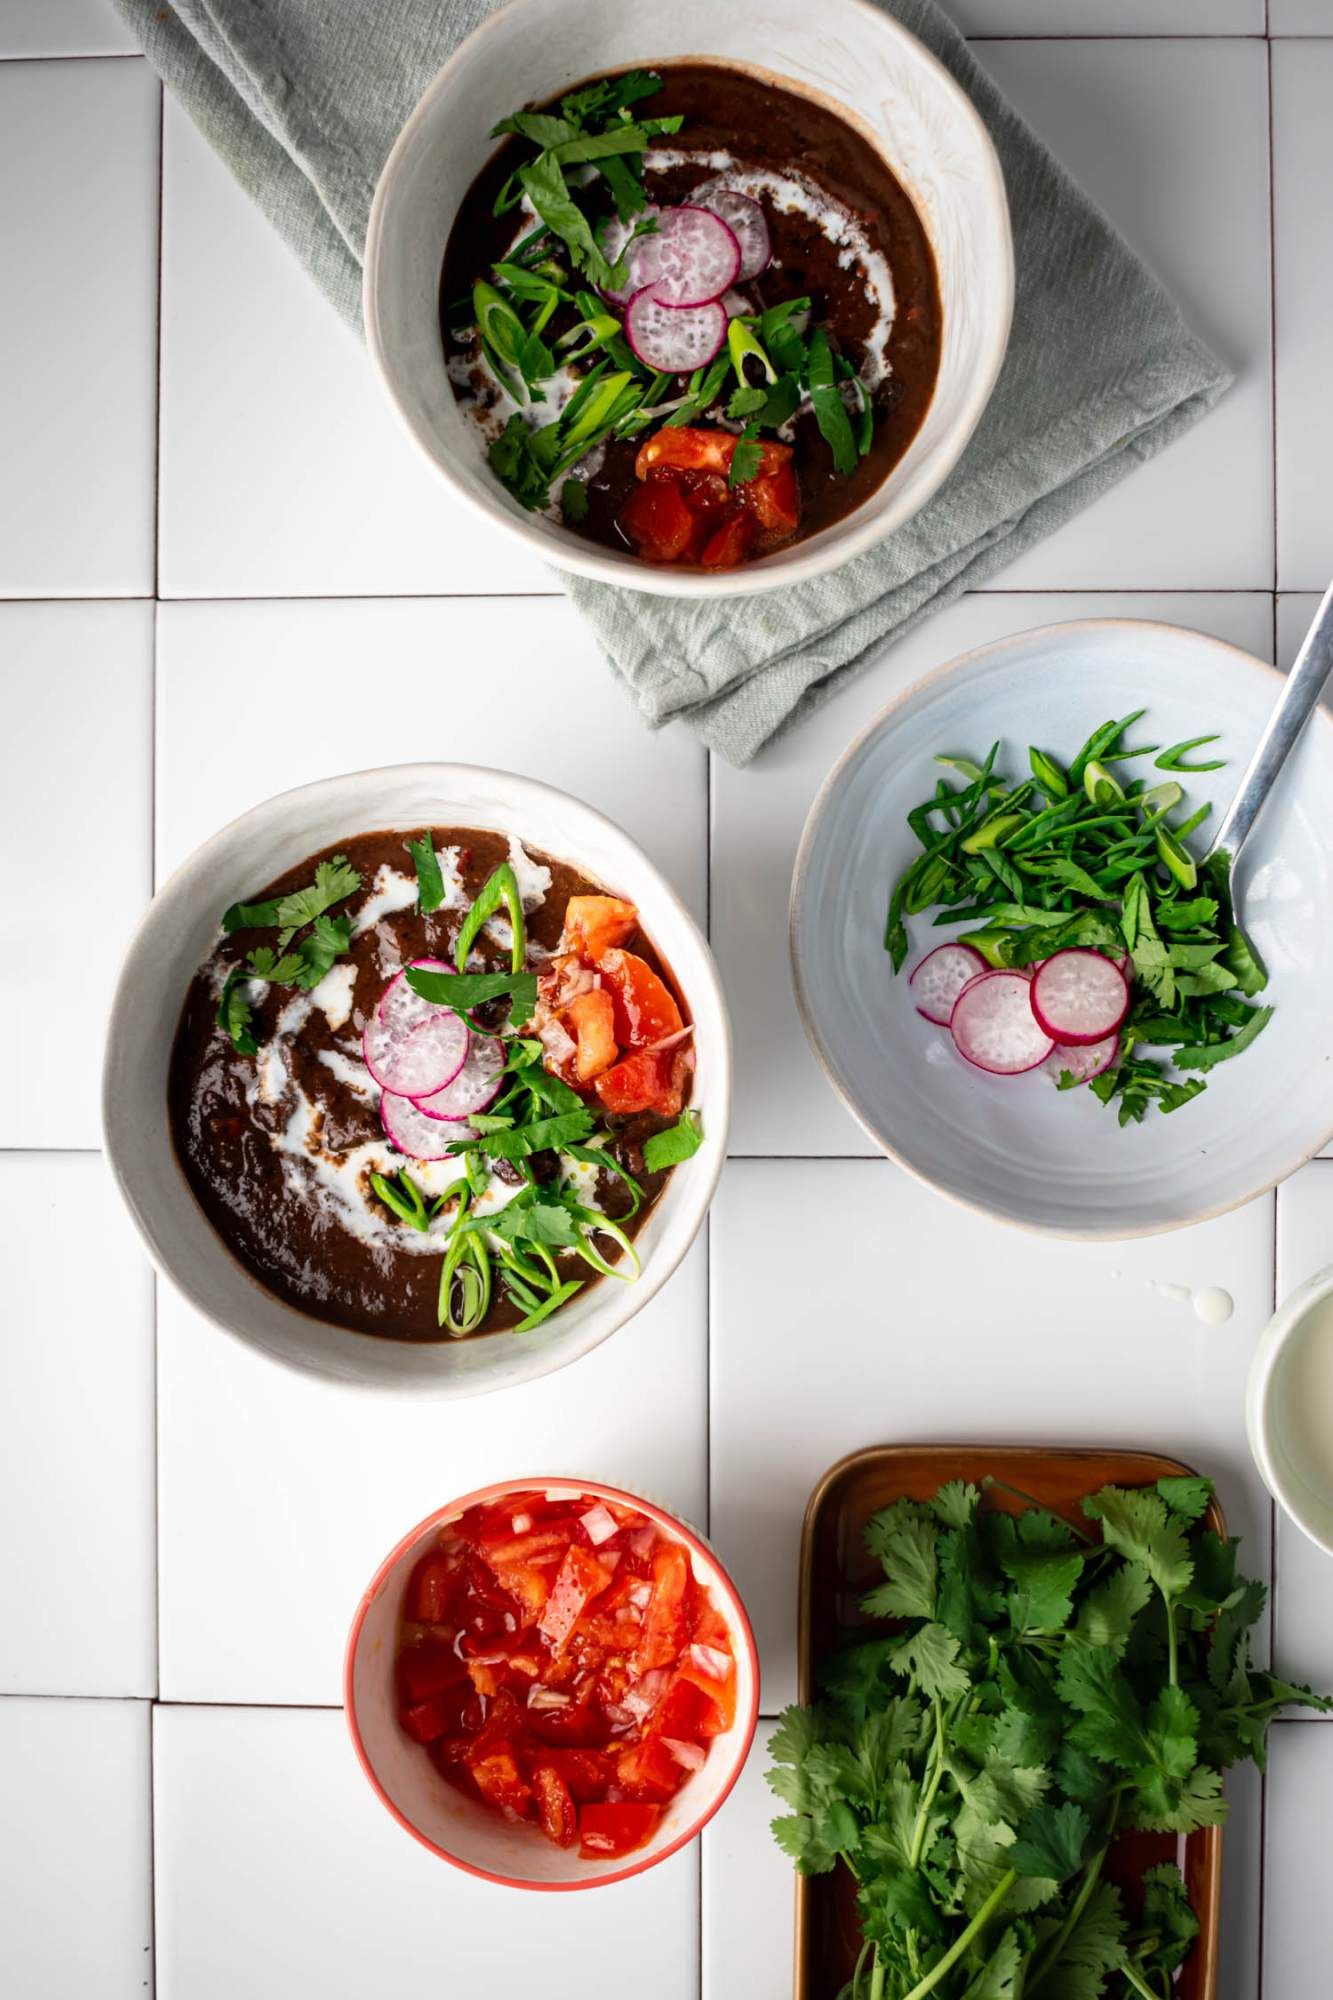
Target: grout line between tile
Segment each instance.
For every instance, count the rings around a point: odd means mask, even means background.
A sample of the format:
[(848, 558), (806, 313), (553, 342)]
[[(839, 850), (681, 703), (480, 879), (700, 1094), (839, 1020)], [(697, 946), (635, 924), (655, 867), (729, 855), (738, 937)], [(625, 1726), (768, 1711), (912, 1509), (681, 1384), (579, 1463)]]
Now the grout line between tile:
[(1266, 41), (1266, 85), (1269, 239), (1269, 269), (1270, 413), (1272, 481), (1272, 549), (1273, 587), (1275, 594), (1280, 584), (1279, 558), (1279, 524), (1277, 346), (1277, 271), (1274, 66), (1272, 41)]
[(143, 1982), (151, 1997), (156, 1995), (157, 1949), (157, 1934), (156, 1803), (156, 1774), (155, 1770), (156, 1738), (154, 1703), (150, 1705), (148, 1717), (148, 1835), (149, 1937), (145, 1950), (148, 1954), (148, 1978)]
[(44, 62), (58, 62), (147, 61), (143, 51), (136, 49), (96, 52), (54, 52), (0, 56), (0, 64), (9, 65)]
[(164, 235), (165, 213), (164, 195), (165, 173), (165, 88), (159, 83), (156, 295), (155, 342), (154, 364), (155, 374), (153, 493), (153, 596), (156, 601), (160, 593), (161, 543), (161, 477), (163, 386), (162, 376)]

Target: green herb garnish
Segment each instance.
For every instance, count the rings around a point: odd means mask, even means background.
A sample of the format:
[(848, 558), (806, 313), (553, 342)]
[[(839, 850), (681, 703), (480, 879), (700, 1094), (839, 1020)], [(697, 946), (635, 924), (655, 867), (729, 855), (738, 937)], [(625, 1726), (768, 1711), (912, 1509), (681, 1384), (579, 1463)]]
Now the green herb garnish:
[(445, 897), (445, 884), (432, 838), (429, 833), (416, 840), (409, 840), (406, 845), (413, 861), (418, 887), (417, 907), (420, 914), (429, 914), (439, 907)]
[(644, 1165), (651, 1172), (661, 1171), (692, 1157), (703, 1143), (701, 1115), (695, 1110), (686, 1110), (676, 1124), (650, 1137), (643, 1146)]
[[(1214, 769), (1216, 762), (1191, 766), (1180, 758), (1217, 737), (1201, 736), (1159, 752), (1157, 745), (1130, 746), (1125, 738), (1145, 711), (1099, 725), (1066, 768), (1044, 750), (1028, 747), (1030, 776), (1015, 786), (998, 768), (998, 743), (983, 763), (950, 754), (936, 760), (965, 782), (938, 779), (934, 793), (906, 816), (922, 850), (894, 884), (883, 941), (897, 972), (908, 954), (907, 918), (934, 909), (936, 925), (976, 924), (961, 936), (994, 965), (1022, 967), (1073, 945), (1131, 959), (1132, 997), (1116, 1065), (1087, 1084), (1100, 1103), (1114, 1104), (1121, 1124), (1141, 1121), (1151, 1106), (1170, 1114), (1192, 1101), (1206, 1088), (1201, 1074), (1247, 1049), (1270, 1021), (1273, 1009), (1246, 1004), (1267, 985), (1267, 974), (1229, 908), (1225, 865), (1199, 864), (1186, 842), (1207, 816), (1207, 806), (1173, 822), (1186, 803), (1183, 787), (1173, 780), (1150, 786), (1123, 767), (1152, 755), (1162, 770)], [(1150, 1051), (1173, 1049), (1178, 1076)], [(1065, 1071), (1058, 1086), (1072, 1090), (1076, 1079)]]
[(217, 1023), (229, 1037), (239, 1053), (253, 1055), (258, 1054), (258, 1045), (253, 1033), (253, 1013), (250, 1000), (245, 990), (249, 976), (243, 968), (233, 968), (228, 974), (220, 996), (216, 1014)]
[(517, 1027), (530, 1019), (536, 1003), (537, 981), (534, 973), (501, 974), (497, 973), (443, 974), (412, 965), (406, 972), (408, 984), (424, 999), (463, 1014), (489, 1000), (507, 996), (511, 999), (510, 1022)]
[(407, 1225), (422, 1233), (428, 1232), (432, 1210), (428, 1208), (422, 1191), (405, 1171), (400, 1170), (396, 1176), (388, 1177), (375, 1172), (370, 1175), (371, 1186), (384, 1204)]
[(455, 961), (461, 974), (466, 966), (471, 947), (481, 929), (503, 903), (507, 911), (512, 931), (511, 962), (515, 975), (523, 971), (526, 959), (526, 932), (523, 905), (512, 866), (506, 861), (495, 869), (473, 902), (460, 930), (455, 948)]
[(1183, 1476), (1143, 1489), (1104, 1488), (1082, 1504), (1100, 1539), (1032, 1504), (1016, 1515), (982, 1507), (978, 1487), (954, 1481), (925, 1503), (904, 1499), (871, 1518), (863, 1537), (886, 1579), (861, 1600), (868, 1617), (896, 1621), (892, 1633), (848, 1632), (843, 1648), (821, 1664), (819, 1703), (786, 1711), (772, 1738), (769, 1784), (791, 1810), (771, 1830), (802, 1875), (826, 1874), (843, 1862), (853, 1875), (864, 1950), (843, 2000), (1039, 2000), (1165, 2000), (1199, 1929), (1181, 1873), (1168, 1863), (1144, 1871), (1142, 1910), (1133, 1918), (1102, 1873), (1110, 1843), (1122, 1831), (1182, 1835), (1223, 1821), (1222, 1772), (1248, 1757), (1263, 1766), (1266, 1726), (1284, 1704), (1327, 1709), (1333, 1704), (1250, 1665), (1249, 1635), (1264, 1606), (1265, 1588), (1236, 1574), (1236, 1547), (1203, 1524), (1210, 1483)]

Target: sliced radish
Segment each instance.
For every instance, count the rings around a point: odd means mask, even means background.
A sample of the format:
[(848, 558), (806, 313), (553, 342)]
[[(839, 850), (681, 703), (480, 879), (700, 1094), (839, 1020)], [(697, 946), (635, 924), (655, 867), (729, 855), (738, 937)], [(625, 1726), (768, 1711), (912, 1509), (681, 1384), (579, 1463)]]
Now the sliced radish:
[(633, 249), (633, 277), (636, 288), (654, 287), (662, 303), (680, 307), (695, 307), (720, 299), (738, 277), (742, 262), (741, 248), (735, 232), (721, 216), (710, 209), (689, 203), (660, 211), (656, 231), (639, 237)]
[(910, 978), (918, 1012), (926, 1019), (940, 1025), (948, 1025), (954, 1004), (966, 983), (988, 969), (984, 956), (973, 947), (960, 943), (946, 943), (934, 949), (917, 965)]
[(1074, 947), (1056, 952), (1042, 964), (1031, 984), (1031, 1008), (1037, 1024), (1054, 1041), (1064, 1045), (1084, 1045), (1100, 1041), (1117, 1031), (1129, 1010), (1130, 994), (1127, 980), (1114, 961), (1093, 949)]
[(707, 364), (717, 355), (726, 340), (727, 316), (722, 306), (714, 301), (694, 307), (672, 306), (661, 301), (653, 287), (647, 287), (635, 293), (626, 310), (625, 334), (636, 357), (654, 370), (676, 374), (689, 373)]
[(378, 1082), (391, 1092), (416, 1099), (445, 1087), (459, 1075), (468, 1055), (471, 1039), (466, 1023), (457, 1013), (437, 1009), (432, 1017), (413, 1027), (405, 1036), (381, 1049), (377, 1039), (388, 1034), (379, 1020), (368, 1023), (362, 1046), (368, 1051), (375, 1040), (375, 1064), (367, 1053), (367, 1066)]
[(1015, 1075), (1036, 1067), (1050, 1055), (1054, 1039), (1042, 1031), (1034, 1018), (1031, 1003), (1031, 983), (1024, 973), (1009, 969), (987, 971), (967, 983), (955, 1003), (949, 1026), (959, 1052), (973, 1065), (995, 1075)]
[(416, 969), (454, 974), (455, 968), (446, 961), (436, 958), (423, 958), (411, 962), (390, 980), (381, 998), (377, 1012), (385, 1027), (400, 1036), (414, 1026), (438, 1013), (438, 1007), (417, 994), (407, 982), (407, 972)]
[(413, 1100), (385, 1090), (381, 1096), (380, 1117), (386, 1134), (395, 1148), (409, 1158), (423, 1161), (447, 1157), (452, 1144), (476, 1138), (473, 1129), (457, 1121), (446, 1124), (424, 1115)]
[(772, 256), (770, 233), (763, 211), (758, 202), (736, 190), (706, 185), (694, 191), (699, 204), (721, 218), (733, 232), (739, 245), (741, 260), (735, 282), (745, 282), (757, 276), (767, 268)]
[(1118, 1034), (1113, 1034), (1098, 1042), (1080, 1045), (1056, 1045), (1045, 1066), (1058, 1081), (1062, 1072), (1068, 1072), (1080, 1083), (1085, 1083), (1113, 1066), (1119, 1055), (1120, 1039)]
[(505, 1053), (493, 1036), (474, 1035), (471, 1039), (466, 1059), (454, 1078), (442, 1088), (415, 1099), (416, 1107), (428, 1121), (459, 1121), (485, 1109), (498, 1092), (505, 1061)]

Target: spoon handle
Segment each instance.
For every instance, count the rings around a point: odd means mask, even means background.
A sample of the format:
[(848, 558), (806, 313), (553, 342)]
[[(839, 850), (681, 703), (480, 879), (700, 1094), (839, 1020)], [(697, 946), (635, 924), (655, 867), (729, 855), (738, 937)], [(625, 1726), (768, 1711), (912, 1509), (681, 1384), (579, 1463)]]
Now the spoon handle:
[(1250, 763), (1214, 839), (1211, 851), (1227, 853), (1233, 865), (1259, 814), (1280, 771), (1318, 701), (1333, 670), (1333, 584), (1329, 584)]

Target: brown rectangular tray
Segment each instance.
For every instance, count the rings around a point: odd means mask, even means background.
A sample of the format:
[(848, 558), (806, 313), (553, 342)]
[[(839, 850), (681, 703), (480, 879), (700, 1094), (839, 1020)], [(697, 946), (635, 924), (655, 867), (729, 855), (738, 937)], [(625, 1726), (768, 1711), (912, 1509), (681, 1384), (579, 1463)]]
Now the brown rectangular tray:
[[(882, 1574), (862, 1543), (862, 1530), (872, 1515), (900, 1498), (926, 1499), (950, 1479), (980, 1483), (989, 1475), (1027, 1493), (1058, 1516), (1079, 1521), (1079, 1502), (1105, 1484), (1144, 1485), (1191, 1468), (1151, 1452), (937, 1444), (868, 1447), (841, 1460), (824, 1475), (807, 1504), (801, 1544), (798, 1623), (799, 1699), (807, 1704), (814, 1694), (814, 1663), (834, 1649), (840, 1628), (871, 1623), (859, 1610), (859, 1598)], [(1113, 1843), (1106, 1873), (1123, 1887), (1133, 1885), (1147, 1867), (1168, 1859), (1180, 1865), (1201, 1929), (1173, 1989), (1173, 2000), (1214, 2000), (1218, 1962), (1222, 1829), (1208, 1828), (1187, 1837), (1128, 1835)], [(842, 1867), (829, 1876), (797, 1877), (794, 2000), (834, 2000), (852, 1974), (860, 1946), (851, 1875)], [(991, 1487), (982, 1504), (1019, 1513), (1022, 1501)], [(1219, 1534), (1226, 1532), (1221, 1512), (1214, 1499), (1205, 1520)]]

